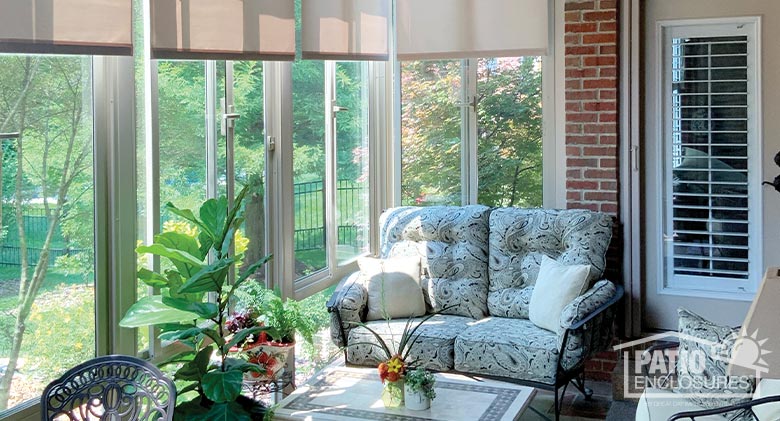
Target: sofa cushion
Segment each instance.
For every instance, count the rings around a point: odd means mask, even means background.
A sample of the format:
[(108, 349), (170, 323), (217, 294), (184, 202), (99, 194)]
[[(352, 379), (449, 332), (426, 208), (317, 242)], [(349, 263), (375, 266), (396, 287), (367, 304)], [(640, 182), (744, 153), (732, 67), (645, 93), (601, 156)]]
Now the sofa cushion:
[(490, 315), (502, 317), (528, 318), (530, 289), (535, 283), (539, 272), (542, 256), (548, 256), (565, 265), (586, 264), (591, 266), (588, 280), (590, 284), (602, 276), (606, 261), (606, 252), (612, 235), (612, 217), (606, 214), (584, 210), (565, 210), (500, 208), (491, 211), (489, 226), (489, 283), (488, 308)]
[(474, 318), (483, 318), (487, 313), (488, 267), (488, 226), (490, 207), (473, 205), (460, 207), (446, 206), (420, 207), (400, 207), (387, 210), (380, 219), (380, 257), (417, 256), (421, 258), (423, 271), (422, 284), (427, 304), (435, 311)]
[(497, 376), (542, 382), (550, 384), (554, 382), (558, 359), (558, 335), (538, 327), (526, 319), (518, 319), (490, 317), (472, 324), (455, 339), (455, 369), (464, 372)]
[[(459, 316), (445, 315), (435, 315), (426, 321), (415, 333), (420, 335), (419, 339), (415, 342), (409, 355), (410, 361), (419, 366), (432, 370), (443, 371), (452, 370), (454, 366), (454, 344), (456, 336), (474, 322), (474, 319)], [(353, 364), (367, 366), (375, 366), (386, 358), (379, 347), (366, 344), (378, 344), (376, 338), (364, 328), (356, 327), (349, 332), (348, 343), (352, 344), (347, 349), (347, 361)], [(388, 345), (393, 341), (397, 345), (408, 319), (396, 319), (389, 321), (376, 321), (365, 323), (368, 327), (380, 334)], [(422, 318), (415, 318), (413, 323), (419, 322)]]
[(388, 318), (398, 318), (422, 316), (427, 312), (420, 284), (420, 259), (416, 257), (402, 257), (387, 259), (379, 259), (361, 256), (358, 260), (362, 280), (365, 284), (368, 294), (368, 312), (366, 316), (366, 320), (382, 320)]
[[(680, 412), (697, 411), (703, 410), (704, 408), (697, 406), (686, 399), (681, 399), (672, 392), (667, 390), (648, 388), (641, 396), (638, 404), (635, 419), (637, 421), (666, 421), (672, 416)], [(710, 415), (712, 416), (697, 417), (695, 421), (727, 421), (727, 418), (720, 415)]]

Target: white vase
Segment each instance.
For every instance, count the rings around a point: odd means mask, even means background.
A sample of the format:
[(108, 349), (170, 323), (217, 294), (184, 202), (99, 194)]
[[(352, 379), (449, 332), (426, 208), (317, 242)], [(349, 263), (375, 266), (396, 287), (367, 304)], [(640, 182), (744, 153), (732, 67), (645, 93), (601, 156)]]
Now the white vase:
[(417, 411), (426, 410), (430, 408), (431, 401), (422, 391), (418, 390), (412, 390), (407, 383), (405, 386), (405, 391), (404, 396), (405, 407), (410, 410), (415, 410)]

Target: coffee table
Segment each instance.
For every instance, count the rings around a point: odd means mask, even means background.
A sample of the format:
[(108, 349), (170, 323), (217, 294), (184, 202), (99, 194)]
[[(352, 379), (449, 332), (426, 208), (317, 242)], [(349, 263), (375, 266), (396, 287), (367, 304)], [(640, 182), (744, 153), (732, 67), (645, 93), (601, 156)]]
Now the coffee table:
[(518, 419), (528, 406), (537, 392), (530, 387), (448, 373), (438, 373), (435, 389), (437, 396), (427, 411), (413, 411), (405, 408), (395, 409), (385, 409), (380, 398), (382, 389), (376, 369), (338, 366), (330, 366), (280, 402), (274, 413), (274, 420), (338, 421), (355, 420), (414, 420), (449, 421), (494, 420), (509, 421)]

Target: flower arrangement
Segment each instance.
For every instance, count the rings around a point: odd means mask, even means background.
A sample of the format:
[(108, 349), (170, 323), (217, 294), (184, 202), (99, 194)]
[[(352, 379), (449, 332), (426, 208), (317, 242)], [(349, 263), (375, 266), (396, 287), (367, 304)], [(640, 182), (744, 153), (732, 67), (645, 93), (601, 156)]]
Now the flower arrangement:
[(400, 355), (395, 355), (389, 360), (378, 365), (378, 370), (381, 382), (384, 384), (386, 380), (392, 382), (399, 381), (404, 377), (406, 365)]

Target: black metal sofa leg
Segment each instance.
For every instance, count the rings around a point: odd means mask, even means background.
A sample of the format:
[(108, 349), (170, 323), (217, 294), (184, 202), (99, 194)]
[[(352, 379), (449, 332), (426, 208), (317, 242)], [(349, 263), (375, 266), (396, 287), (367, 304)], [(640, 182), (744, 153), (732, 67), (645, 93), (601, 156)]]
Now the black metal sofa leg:
[(589, 401), (592, 400), (593, 390), (585, 386), (584, 371), (583, 371), (576, 377), (571, 381), (574, 386), (581, 392), (585, 399)]

